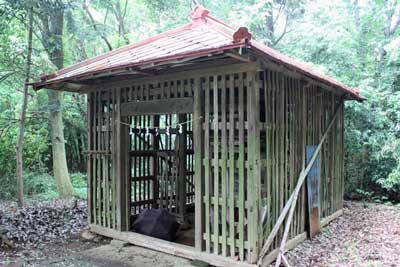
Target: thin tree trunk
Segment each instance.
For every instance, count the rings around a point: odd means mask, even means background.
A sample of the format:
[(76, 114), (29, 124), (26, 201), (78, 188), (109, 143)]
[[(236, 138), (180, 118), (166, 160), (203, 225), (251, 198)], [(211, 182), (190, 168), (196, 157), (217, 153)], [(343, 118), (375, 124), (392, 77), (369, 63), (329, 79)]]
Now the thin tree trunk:
[(29, 8), (28, 23), (28, 49), (27, 54), (25, 79), (23, 91), (23, 99), (21, 112), (19, 124), (19, 128), (17, 144), (17, 168), (16, 172), (17, 188), (17, 202), (19, 207), (22, 207), (24, 204), (23, 189), (23, 151), (24, 135), (26, 114), (28, 95), (28, 85), (30, 74), (31, 66), (32, 44), (32, 35), (33, 29), (32, 31), (33, 19), (33, 12), (32, 7)]

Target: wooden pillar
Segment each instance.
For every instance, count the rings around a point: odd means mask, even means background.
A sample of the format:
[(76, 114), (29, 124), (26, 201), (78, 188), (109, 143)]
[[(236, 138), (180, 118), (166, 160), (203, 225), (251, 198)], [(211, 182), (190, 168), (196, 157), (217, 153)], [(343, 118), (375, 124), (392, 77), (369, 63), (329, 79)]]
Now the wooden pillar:
[[(178, 193), (177, 191), (178, 199), (178, 212), (180, 217), (184, 220), (186, 215), (186, 153), (186, 131), (187, 125), (186, 123), (182, 125), (183, 132), (181, 134), (177, 133), (178, 143), (178, 181)], [(178, 123), (186, 122), (187, 116), (186, 114), (178, 114)]]
[(93, 187), (92, 178), (93, 180), (92, 165), (92, 153), (90, 153), (92, 150), (92, 144), (93, 122), (93, 111), (94, 113), (93, 106), (93, 93), (89, 93), (88, 95), (87, 93), (87, 110), (88, 134), (87, 132), (88, 138), (88, 143), (87, 147), (89, 152), (87, 155), (87, 196), (88, 224), (92, 224), (94, 222), (92, 210)]
[[(152, 158), (152, 162), (153, 180), (153, 207), (155, 208), (159, 208), (159, 201), (158, 203), (159, 195), (159, 187), (158, 174), (157, 176), (158, 171), (157, 154), (156, 156), (156, 152)], [(160, 136), (158, 135), (153, 134), (152, 137), (152, 147), (155, 152), (159, 149), (159, 144)], [(153, 116), (152, 117), (152, 123), (153, 127), (159, 127), (160, 123), (160, 115), (155, 115)]]
[(128, 123), (127, 117), (121, 117), (121, 89), (115, 89), (113, 94), (116, 94), (116, 99), (113, 126), (115, 134), (113, 136), (113, 144), (114, 144), (112, 153), (113, 157), (113, 172), (116, 184), (116, 221), (117, 225), (116, 229), (120, 231), (126, 231), (129, 229), (130, 219), (130, 191), (128, 186), (130, 186), (129, 163), (129, 131), (127, 127), (129, 127), (123, 123)]
[(204, 150), (203, 139), (203, 131), (202, 127), (204, 119), (202, 113), (202, 91), (200, 78), (195, 78), (194, 85), (194, 103), (193, 126), (193, 136), (195, 159), (195, 248), (199, 251), (203, 251), (203, 236), (204, 214), (203, 204), (202, 197), (203, 199), (204, 181), (204, 170), (202, 160)]
[(249, 260), (250, 263), (256, 263), (258, 259), (259, 247), (259, 243), (258, 232), (261, 231), (259, 214), (261, 193), (261, 176), (260, 153), (260, 130), (259, 126), (260, 122), (259, 113), (260, 115), (259, 98), (259, 80), (258, 71), (247, 72), (247, 110), (248, 132), (247, 140), (248, 142), (248, 162), (247, 183), (248, 201), (249, 205), (248, 210), (248, 220)]

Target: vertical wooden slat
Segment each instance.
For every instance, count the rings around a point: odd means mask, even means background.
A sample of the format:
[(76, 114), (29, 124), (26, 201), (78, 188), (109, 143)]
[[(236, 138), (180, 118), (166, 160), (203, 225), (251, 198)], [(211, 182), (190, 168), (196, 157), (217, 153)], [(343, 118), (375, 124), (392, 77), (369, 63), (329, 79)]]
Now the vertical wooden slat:
[(194, 103), (193, 126), (193, 137), (195, 156), (195, 246), (198, 251), (202, 251), (203, 249), (204, 213), (204, 207), (202, 199), (204, 192), (204, 183), (203, 179), (204, 175), (204, 170), (202, 162), (203, 155), (204, 151), (203, 140), (203, 131), (202, 126), (204, 122), (207, 123), (207, 121), (204, 121), (202, 111), (202, 86), (200, 77), (194, 80)]
[(116, 202), (117, 204), (116, 198), (117, 194), (116, 189), (116, 179), (117, 181), (116, 174), (116, 160), (117, 162), (116, 155), (116, 144), (115, 140), (116, 138), (116, 134), (115, 130), (117, 117), (116, 116), (116, 100), (117, 98), (116, 93), (116, 89), (113, 89), (112, 92), (112, 129), (111, 138), (112, 166), (112, 183), (111, 181), (112, 187), (112, 225), (114, 229), (117, 229), (117, 213)]
[[(274, 224), (278, 218), (280, 211), (279, 194), (280, 196), (279, 181), (279, 145), (278, 141), (281, 133), (279, 133), (280, 125), (278, 119), (279, 93), (278, 95), (279, 90), (278, 83), (278, 73), (274, 71), (272, 73), (272, 85), (273, 97), (272, 106), (273, 128), (274, 126), (273, 133), (273, 138), (271, 142), (272, 146), (273, 146), (272, 151), (273, 173), (272, 177), (273, 177), (274, 203)], [(277, 244), (277, 242), (274, 243)]]
[[(94, 223), (93, 216), (93, 209), (92, 211), (93, 205), (92, 206), (93, 196), (93, 174), (92, 170), (93, 160), (93, 155), (90, 153), (88, 153), (87, 158), (87, 193), (88, 199), (87, 203), (88, 207), (88, 224)], [(89, 93), (87, 96), (87, 110), (88, 132), (87, 131), (88, 138), (88, 149), (89, 151), (93, 150), (92, 138), (93, 128), (93, 116), (94, 112), (93, 105), (94, 100), (93, 93)]]
[(222, 233), (221, 231), (222, 240), (221, 244), (222, 248), (222, 255), (225, 256), (227, 255), (227, 187), (226, 189), (227, 181), (227, 134), (226, 129), (227, 131), (226, 123), (227, 125), (226, 112), (226, 92), (227, 94), (226, 85), (226, 76), (222, 74), (221, 81), (221, 194), (222, 200), (221, 215)]
[(206, 77), (205, 90), (205, 109), (204, 132), (204, 167), (205, 171), (204, 175), (205, 185), (205, 192), (204, 196), (205, 208), (205, 230), (206, 252), (209, 253), (210, 251), (210, 242), (211, 244), (210, 235), (210, 203), (210, 92), (209, 77)]
[[(176, 195), (178, 199), (178, 204), (177, 206), (179, 211), (179, 215), (183, 218), (185, 217), (186, 210), (186, 163), (187, 165), (186, 158), (186, 139), (187, 125), (186, 123), (182, 125), (183, 132), (176, 135), (178, 139), (178, 152), (179, 154), (178, 169), (179, 167), (177, 181), (178, 183)], [(178, 114), (178, 123), (182, 123), (186, 122), (187, 118), (186, 114)]]
[(259, 225), (259, 216), (261, 192), (260, 189), (261, 176), (260, 161), (260, 146), (259, 117), (260, 112), (259, 101), (259, 79), (258, 72), (247, 72), (247, 111), (248, 133), (247, 137), (248, 149), (248, 161), (247, 182), (246, 187), (249, 205), (248, 212), (248, 232), (249, 254), (249, 262), (254, 263), (258, 261)]
[(239, 103), (238, 111), (239, 115), (238, 131), (239, 133), (239, 145), (238, 143), (239, 148), (238, 167), (239, 181), (239, 185), (238, 192), (239, 190), (238, 201), (238, 209), (239, 215), (238, 228), (239, 238), (238, 242), (239, 252), (239, 258), (244, 261), (244, 216), (245, 218), (244, 210), (244, 178), (245, 174), (244, 170), (245, 166), (244, 159), (245, 161), (244, 137), (244, 126), (245, 128), (244, 121), (245, 106), (244, 100), (243, 73), (240, 73), (238, 81)]
[(127, 134), (122, 123), (126, 123), (126, 119), (120, 116), (121, 96), (121, 90), (116, 90), (117, 98), (116, 109), (115, 111), (117, 120), (116, 121), (114, 129), (115, 129), (115, 150), (114, 152), (116, 160), (115, 165), (114, 163), (116, 182), (116, 193), (117, 199), (116, 203), (117, 213), (117, 230), (122, 231), (127, 230), (128, 225), (127, 220), (128, 215), (126, 208), (127, 204), (126, 193), (125, 189), (127, 184), (126, 185), (127, 167), (127, 149), (128, 145), (126, 144), (127, 140)]
[(229, 145), (230, 143), (229, 150), (229, 223), (230, 251), (230, 257), (235, 256), (235, 246), (236, 248), (235, 239), (235, 201), (234, 203), (235, 195), (235, 144), (235, 93), (234, 78), (235, 80), (234, 74), (231, 74), (229, 78)]
[[(101, 155), (98, 153), (96, 153), (96, 195), (97, 217), (97, 221), (98, 225), (102, 225), (102, 217), (101, 196)], [(97, 92), (96, 113), (96, 152), (100, 150), (101, 134), (100, 115), (101, 111), (100, 107), (101, 103), (101, 92)]]
[(110, 93), (108, 90), (106, 93), (105, 91), (106, 99), (106, 103), (105, 130), (105, 151), (107, 151), (107, 153), (104, 158), (105, 158), (105, 198), (104, 200), (106, 204), (106, 227), (110, 227), (111, 223), (110, 204), (110, 187), (109, 183), (110, 179), (109, 174), (110, 170), (109, 161), (109, 155), (108, 153), (110, 150), (109, 144), (110, 142)]
[(271, 165), (272, 161), (271, 152), (272, 151), (271, 146), (272, 119), (271, 104), (272, 106), (271, 95), (271, 72), (268, 70), (263, 71), (264, 91), (265, 113), (266, 122), (265, 120), (266, 129), (266, 154), (265, 158), (266, 166), (266, 174), (265, 181), (267, 202), (266, 203), (266, 235), (263, 231), (263, 238), (267, 236), (271, 229), (272, 217), (272, 206), (271, 208), (272, 200), (272, 196), (271, 179), (272, 175), (271, 172), (272, 170)]
[(213, 225), (214, 225), (213, 229), (213, 233), (214, 239), (213, 248), (214, 254), (219, 254), (219, 241), (218, 243), (219, 235), (219, 176), (219, 131), (218, 126), (219, 122), (218, 109), (219, 108), (218, 101), (218, 96), (219, 92), (218, 87), (218, 77), (216, 74), (213, 78), (213, 146), (214, 150), (213, 155), (213, 161), (214, 165), (213, 169), (214, 173), (214, 201), (213, 210), (214, 220)]
[[(102, 223), (103, 227), (106, 227), (106, 213), (107, 209), (106, 200), (106, 190), (105, 186), (106, 180), (105, 182), (106, 172), (105, 159), (106, 155), (103, 153), (101, 153), (100, 156), (101, 171), (100, 172), (101, 180), (100, 185), (101, 183), (101, 195), (100, 195), (102, 207)], [(101, 151), (105, 151), (104, 145), (105, 143), (104, 138), (105, 140), (105, 132), (103, 131), (104, 111), (103, 100), (103, 96), (105, 92), (101, 92), (100, 95), (100, 101), (99, 109), (100, 107), (99, 119), (100, 123), (99, 124), (99, 134), (100, 138), (99, 149)]]

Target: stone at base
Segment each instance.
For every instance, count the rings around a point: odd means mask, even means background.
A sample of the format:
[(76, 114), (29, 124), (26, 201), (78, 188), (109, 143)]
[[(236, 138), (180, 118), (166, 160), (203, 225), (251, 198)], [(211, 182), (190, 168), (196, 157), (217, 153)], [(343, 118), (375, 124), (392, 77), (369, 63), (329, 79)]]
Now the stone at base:
[(97, 235), (87, 230), (83, 232), (82, 231), (81, 238), (82, 239), (88, 241), (94, 241), (94, 240), (97, 236)]
[(191, 263), (192, 266), (199, 267), (208, 267), (211, 265), (206, 262), (199, 260), (193, 260)]
[(123, 241), (117, 239), (113, 239), (112, 241), (111, 239), (110, 245), (115, 247), (120, 248), (125, 247), (130, 245), (130, 243), (129, 242)]

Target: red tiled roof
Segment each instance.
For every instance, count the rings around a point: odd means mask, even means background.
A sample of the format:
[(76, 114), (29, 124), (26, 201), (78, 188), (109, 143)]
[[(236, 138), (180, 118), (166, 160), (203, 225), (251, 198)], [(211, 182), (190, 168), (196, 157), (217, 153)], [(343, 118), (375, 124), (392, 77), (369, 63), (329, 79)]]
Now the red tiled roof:
[(192, 22), (174, 29), (167, 31), (137, 43), (128, 45), (81, 62), (75, 65), (59, 70), (53, 74), (41, 77), (41, 81), (33, 84), (34, 88), (40, 88), (45, 86), (95, 74), (131, 67), (198, 55), (205, 55), (209, 53), (246, 46), (246, 47), (257, 51), (271, 60), (288, 68), (296, 71), (320, 82), (351, 95), (351, 98), (361, 101), (363, 98), (359, 96), (359, 90), (355, 88), (351, 88), (327, 76), (322, 74), (291, 58), (263, 44), (251, 39), (251, 35), (246, 28), (242, 27), (236, 30), (223, 22), (209, 15), (207, 10), (201, 6), (196, 6), (191, 13)]

